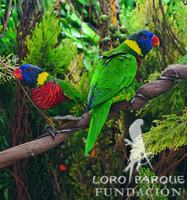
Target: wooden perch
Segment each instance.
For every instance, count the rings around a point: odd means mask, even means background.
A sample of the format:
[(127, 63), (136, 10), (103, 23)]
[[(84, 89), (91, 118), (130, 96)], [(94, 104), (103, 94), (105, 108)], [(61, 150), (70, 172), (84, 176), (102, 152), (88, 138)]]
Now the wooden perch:
[[(57, 134), (54, 140), (49, 136), (34, 140), (8, 149), (0, 152), (0, 168), (3, 168), (7, 166), (12, 164), (17, 161), (26, 158), (33, 157), (46, 151), (56, 146), (64, 141), (70, 136), (70, 133), (74, 133), (78, 130), (82, 130), (89, 127), (90, 112), (84, 114), (83, 118), (78, 120), (73, 121), (69, 121), (61, 125), (60, 129), (62, 129), (63, 134)], [(172, 88), (175, 79), (180, 79), (187, 80), (187, 65), (182, 65), (176, 64), (168, 67), (164, 71), (159, 79), (152, 82), (144, 85), (136, 91), (136, 94), (132, 100), (128, 102), (121, 102), (113, 104), (110, 111), (109, 118), (112, 118), (118, 114), (120, 110), (138, 110), (146, 104), (148, 100), (157, 96), (165, 93)]]

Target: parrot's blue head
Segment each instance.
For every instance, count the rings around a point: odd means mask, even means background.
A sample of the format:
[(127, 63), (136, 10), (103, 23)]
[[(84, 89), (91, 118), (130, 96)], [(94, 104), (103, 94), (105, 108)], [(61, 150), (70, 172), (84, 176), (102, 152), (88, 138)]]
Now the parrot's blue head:
[(38, 83), (39, 75), (45, 72), (44, 71), (44, 70), (39, 67), (29, 64), (23, 64), (22, 66), (15, 68), (14, 73), (15, 78), (16, 78), (24, 83), (30, 87), (35, 87)]
[(142, 30), (142, 31), (137, 32), (131, 35), (125, 42), (126, 44), (138, 54), (138, 56), (144, 57), (154, 46), (159, 46), (160, 42), (159, 38), (151, 32), (146, 30)]

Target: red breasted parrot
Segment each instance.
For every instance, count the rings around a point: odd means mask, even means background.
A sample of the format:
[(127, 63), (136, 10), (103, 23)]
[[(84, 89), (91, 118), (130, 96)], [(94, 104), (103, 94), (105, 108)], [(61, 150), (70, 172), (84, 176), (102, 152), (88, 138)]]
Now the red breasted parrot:
[(23, 83), (30, 87), (31, 91), (31, 98), (34, 103), (40, 108), (44, 110), (46, 110), (54, 108), (65, 102), (65, 98), (66, 99), (76, 102), (74, 103), (83, 103), (83, 99), (81, 94), (80, 94), (78, 90), (69, 83), (63, 80), (58, 79), (52, 76), (45, 71), (41, 68), (40, 67), (29, 64), (23, 64), (23, 65), (17, 68), (15, 68), (14, 72), (14, 76)]
[(105, 52), (97, 64), (96, 69), (91, 81), (90, 85), (90, 89), (88, 97), (88, 110), (91, 110), (91, 117), (89, 126), (89, 130), (86, 142), (85, 154), (87, 155), (93, 147), (100, 132), (103, 126), (107, 119), (114, 97), (118, 95), (121, 91), (130, 86), (135, 78), (137, 70), (140, 65), (142, 60), (149, 51), (155, 46), (159, 45), (160, 42), (158, 37), (151, 32), (146, 30), (142, 30), (133, 34), (119, 46), (112, 50)]

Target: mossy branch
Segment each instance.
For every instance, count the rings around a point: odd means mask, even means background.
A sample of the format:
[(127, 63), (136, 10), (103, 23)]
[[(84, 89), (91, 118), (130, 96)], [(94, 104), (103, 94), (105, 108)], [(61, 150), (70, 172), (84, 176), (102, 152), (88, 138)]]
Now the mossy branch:
[[(49, 136), (38, 139), (16, 146), (0, 152), (0, 169), (10, 165), (19, 160), (31, 157), (33, 157), (46, 151), (53, 148), (59, 144), (63, 142), (73, 133), (79, 130), (87, 129), (89, 125), (90, 113), (88, 112), (83, 115), (80, 119), (73, 121), (69, 121), (61, 125), (60, 130), (61, 128), (61, 133), (57, 135), (54, 140)], [(165, 93), (171, 89), (174, 84), (174, 80), (178, 79), (187, 80), (187, 65), (182, 65), (176, 64), (172, 65), (165, 69), (160, 78), (150, 83), (144, 85), (136, 91), (136, 94), (132, 100), (128, 102), (122, 101), (124, 102), (119, 102), (112, 105), (108, 120), (109, 119), (114, 117), (122, 110), (138, 110), (142, 108), (150, 99)]]

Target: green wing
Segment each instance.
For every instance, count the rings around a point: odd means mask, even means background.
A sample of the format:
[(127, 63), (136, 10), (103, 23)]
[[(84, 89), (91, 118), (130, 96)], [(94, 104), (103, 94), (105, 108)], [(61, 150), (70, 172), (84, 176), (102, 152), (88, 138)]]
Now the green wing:
[(109, 113), (113, 98), (123, 89), (129, 87), (133, 81), (135, 77), (137, 69), (137, 63), (135, 57), (131, 55), (119, 55), (114, 57), (108, 62), (102, 61), (96, 70), (91, 82), (91, 87), (88, 100), (88, 107), (92, 109), (89, 130), (86, 142), (85, 154), (87, 155), (93, 147), (100, 132), (103, 126), (107, 119), (108, 113)]
[(65, 81), (61, 80), (57, 80), (57, 84), (61, 87), (65, 95), (69, 98), (76, 102), (78, 102), (83, 103), (84, 101), (83, 97), (79, 91), (73, 86), (69, 83)]
[(104, 52), (103, 55), (104, 58), (112, 58), (119, 55), (124, 54), (122, 55), (127, 54), (130, 52), (132, 53), (132, 50), (124, 43), (122, 43), (122, 44), (115, 48), (111, 50)]
[(102, 103), (115, 96), (124, 88), (126, 88), (131, 84), (135, 77), (137, 69), (137, 63), (136, 59), (133, 55), (127, 54), (123, 55), (119, 55), (111, 59), (109, 62), (101, 61), (98, 66), (94, 75), (93, 76), (90, 86), (91, 87), (90, 92), (88, 98), (88, 108), (92, 108)]

